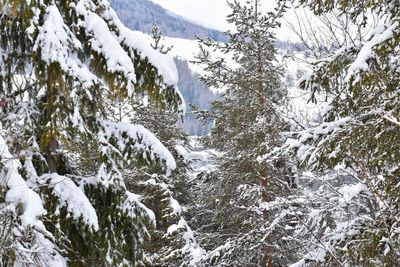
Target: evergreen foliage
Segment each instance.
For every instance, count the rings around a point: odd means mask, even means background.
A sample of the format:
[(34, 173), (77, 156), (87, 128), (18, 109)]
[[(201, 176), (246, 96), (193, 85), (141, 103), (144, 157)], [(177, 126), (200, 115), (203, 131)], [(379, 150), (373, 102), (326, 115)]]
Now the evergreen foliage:
[[(138, 168), (134, 165), (124, 167), (124, 175), (127, 188), (141, 195), (143, 203), (155, 213), (155, 226), (149, 229), (150, 238), (144, 245), (144, 249), (150, 260), (148, 266), (186, 266), (193, 259), (193, 255), (197, 250), (201, 250), (196, 241), (194, 235), (185, 218), (185, 209), (183, 205), (187, 205), (192, 201), (188, 191), (188, 177), (190, 169), (187, 157), (189, 142), (188, 136), (177, 127), (178, 120), (182, 118), (176, 110), (166, 109), (161, 105), (152, 102), (140, 104), (127, 102), (117, 107), (115, 117), (124, 120), (129, 120), (133, 123), (142, 125), (154, 133), (172, 154), (176, 161), (176, 167), (170, 175), (166, 176), (164, 171), (159, 165), (149, 164)], [(152, 35), (153, 41), (152, 48), (162, 54), (166, 54), (171, 50), (162, 43), (162, 33), (158, 27), (154, 26)]]
[[(311, 45), (304, 45), (315, 58), (311, 71), (295, 85), (290, 72), (285, 73), (274, 35), (289, 0), (279, 0), (275, 10), (266, 14), (260, 12), (258, 0), (228, 2), (232, 12), (227, 19), (234, 29), (225, 33), (230, 39), (224, 43), (199, 38), (200, 52), (197, 59), (205, 68), (199, 83), (185, 61), (167, 56), (170, 48), (163, 45), (161, 29), (156, 26), (152, 30), (153, 44), (144, 34), (126, 29), (106, 0), (0, 0), (0, 266), (7, 266), (304, 266), (396, 266), (400, 260), (399, 192), (400, 160), (400, 8), (395, 0), (300, 0), (292, 2), (325, 18), (333, 14), (338, 22), (350, 22), (339, 27), (344, 36), (334, 36), (336, 43), (317, 39), (327, 34), (315, 32)], [(202, 139), (206, 152), (196, 143), (192, 149), (189, 143), (200, 139), (189, 137), (177, 127), (185, 113), (184, 100), (176, 84), (182, 85), (189, 102), (207, 110), (210, 98), (214, 100), (209, 111), (195, 111), (200, 119), (214, 123), (210, 135)], [(308, 92), (311, 102), (327, 106), (317, 120), (309, 120), (309, 115), (290, 111), (293, 94)], [(377, 18), (380, 23), (365, 40), (362, 35), (375, 25), (369, 21)], [(207, 86), (225, 92), (219, 97), (209, 93)], [(125, 6), (124, 1), (115, 1), (117, 7)], [(356, 25), (357, 32), (353, 32), (350, 25)], [(328, 44), (322, 48), (312, 44)]]
[[(215, 124), (206, 144), (225, 153), (220, 160), (218, 170), (208, 175), (203, 194), (204, 208), (209, 210), (209, 219), (206, 223), (208, 235), (203, 239), (204, 247), (210, 250), (203, 262), (215, 266), (240, 266), (276, 264), (279, 260), (272, 246), (278, 247), (279, 241), (272, 239), (272, 234), (268, 233), (269, 212), (265, 208), (265, 202), (273, 199), (288, 187), (284, 177), (284, 166), (259, 164), (257, 158), (283, 142), (280, 134), (287, 126), (281, 115), (281, 106), (285, 103), (286, 91), (281, 81), (283, 71), (277, 61), (272, 30), (279, 26), (278, 20), (286, 6), (279, 5), (274, 12), (264, 15), (257, 11), (257, 1), (245, 4), (235, 1), (228, 4), (233, 11), (228, 17), (228, 22), (235, 26), (235, 30), (227, 33), (230, 39), (225, 43), (216, 43), (210, 40), (201, 40), (199, 62), (205, 64), (206, 75), (201, 78), (207, 85), (226, 90), (221, 99), (213, 102), (211, 114)], [(214, 58), (210, 50), (221, 52), (231, 58), (235, 64), (228, 64), (224, 58)]]
[(154, 49), (163, 54), (166, 54), (170, 52), (172, 48), (172, 46), (165, 47), (165, 45), (159, 43), (162, 41), (162, 32), (158, 26), (154, 24), (151, 32), (151, 36), (154, 42), (155, 43), (151, 45), (153, 49)]
[[(324, 115), (322, 124), (293, 134), (279, 152), (285, 157), (294, 156), (305, 170), (312, 170), (315, 176), (300, 187), (311, 195), (300, 194), (285, 204), (302, 203), (311, 197), (316, 200), (306, 205), (306, 210), (294, 204), (291, 209), (301, 215), (296, 218), (299, 224), (296, 233), (305, 233), (295, 238), (308, 249), (300, 253), (300, 259), (296, 266), (333, 266), (394, 266), (399, 260), (398, 212), (399, 176), (399, 107), (398, 102), (400, 94), (399, 88), (399, 6), (391, 1), (300, 1), (318, 14), (339, 10), (356, 21), (361, 21), (362, 25), (369, 25), (369, 12), (378, 15), (381, 23), (373, 32), (370, 38), (364, 41), (358, 46), (342, 47), (331, 56), (316, 62), (311, 75), (304, 77), (299, 85), (312, 93), (311, 101), (316, 101), (321, 94), (325, 95), (330, 107)], [(320, 189), (309, 191), (312, 184)], [(299, 203), (295, 198), (304, 200)]]
[(162, 109), (149, 103), (147, 106), (140, 106), (134, 107), (134, 115), (131, 122), (142, 124), (153, 132), (163, 143), (172, 154), (176, 160), (177, 165), (176, 169), (172, 172), (170, 177), (165, 176), (163, 171), (158, 165), (147, 166), (131, 171), (124, 170), (128, 172), (126, 182), (129, 189), (139, 193), (143, 196), (142, 202), (155, 213), (156, 222), (156, 226), (150, 230), (151, 239), (146, 242), (145, 247), (151, 261), (151, 266), (184, 266), (193, 259), (193, 253), (200, 248), (195, 239), (194, 235), (185, 218), (187, 214), (184, 207), (193, 201), (188, 188), (188, 183), (190, 168), (188, 160), (185, 155), (188, 153), (188, 136), (181, 131), (177, 126), (177, 119), (179, 118), (175, 112)]
[(168, 173), (177, 166), (170, 153), (155, 136), (142, 126), (114, 121), (109, 105), (120, 99), (130, 99), (137, 102), (145, 97), (151, 101), (178, 110), (183, 102), (175, 86), (177, 79), (175, 66), (168, 58), (153, 52), (149, 45), (143, 44), (141, 35), (125, 28), (107, 2), (86, 0), (74, 1), (24, 1), (2, 0), (0, 19), (0, 94), (3, 100), (1, 118), (2, 127), (1, 150), (0, 198), (9, 211), (13, 219), (9, 233), (11, 238), (1, 240), (7, 243), (1, 254), (1, 265), (42, 266), (140, 266), (146, 262), (143, 249), (144, 239), (148, 237), (147, 225), (154, 219), (154, 214), (141, 203), (139, 196), (127, 191), (123, 176), (124, 167), (128, 165), (158, 164)]

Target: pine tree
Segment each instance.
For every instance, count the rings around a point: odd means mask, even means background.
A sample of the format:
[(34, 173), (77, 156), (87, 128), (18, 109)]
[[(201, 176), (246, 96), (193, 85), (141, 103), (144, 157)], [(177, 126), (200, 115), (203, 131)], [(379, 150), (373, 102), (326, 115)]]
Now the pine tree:
[[(273, 243), (278, 247), (280, 240), (273, 240), (273, 235), (268, 232), (269, 213), (265, 208), (265, 203), (270, 201), (288, 187), (283, 175), (284, 167), (283, 163), (267, 166), (258, 162), (257, 158), (283, 142), (280, 134), (287, 126), (281, 115), (281, 108), (286, 98), (286, 91), (280, 81), (283, 72), (277, 61), (277, 52), (274, 46), (275, 41), (273, 30), (279, 26), (278, 20), (285, 8), (284, 4), (277, 7), (275, 11), (264, 15), (258, 10), (258, 0), (243, 4), (236, 1), (228, 4), (232, 10), (227, 20), (236, 30), (227, 32), (230, 40), (226, 43), (216, 43), (209, 40), (201, 40), (199, 62), (205, 64), (206, 75), (201, 78), (207, 85), (226, 90), (221, 99), (214, 102), (211, 115), (216, 123), (206, 144), (223, 152), (218, 169), (206, 178), (203, 199), (206, 209), (210, 211), (207, 227), (203, 227), (203, 231), (208, 232), (203, 241), (209, 252), (203, 261), (214, 266), (248, 266), (252, 265), (269, 266), (278, 264), (279, 259), (274, 252)], [(215, 57), (209, 50), (225, 55), (221, 58)], [(228, 57), (232, 62), (226, 61)]]
[(1, 207), (6, 206), (12, 218), (11, 235), (6, 241), (7, 245), (1, 256), (1, 265), (44, 266), (139, 266), (144, 264), (143, 243), (148, 234), (146, 227), (154, 218), (154, 213), (140, 202), (140, 196), (127, 191), (122, 172), (126, 166), (158, 165), (168, 174), (177, 167), (174, 158), (155, 136), (142, 126), (118, 122), (112, 116), (114, 112), (110, 107), (117, 101), (127, 99), (138, 102), (145, 98), (176, 110), (181, 109), (182, 99), (175, 86), (177, 79), (174, 63), (167, 57), (153, 51), (145, 42), (143, 36), (124, 27), (106, 0), (24, 1), (2, 0), (0, 19), (0, 81), (2, 137), (0, 141), (1, 150), (0, 195)]

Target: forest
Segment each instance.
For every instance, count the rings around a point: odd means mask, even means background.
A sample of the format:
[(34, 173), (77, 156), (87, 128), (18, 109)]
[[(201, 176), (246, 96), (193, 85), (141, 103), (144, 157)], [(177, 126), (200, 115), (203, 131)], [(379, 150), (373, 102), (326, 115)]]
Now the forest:
[[(211, 39), (204, 27), (186, 24), (178, 17), (171, 27), (184, 26), (185, 35), (199, 28), (204, 35), (197, 38), (199, 50), (192, 63), (202, 69), (201, 73), (191, 73), (187, 62), (170, 54), (171, 47), (164, 43), (162, 30), (154, 24), (149, 35), (124, 25), (108, 0), (0, 0), (0, 267), (112, 267), (116, 266), (199, 267), (317, 267), (400, 266), (400, 4), (395, 0), (228, 0), (230, 28), (227, 32), (210, 31), (218, 40)], [(283, 46), (276, 33), (284, 30), (284, 24), (299, 41)], [(193, 136), (182, 130), (191, 126), (184, 118), (203, 123), (202, 136)], [(264, 1), (274, 5), (268, 12), (261, 7)], [(208, 87), (218, 91), (218, 96), (209, 92)], [(293, 65), (301, 66), (293, 75)]]

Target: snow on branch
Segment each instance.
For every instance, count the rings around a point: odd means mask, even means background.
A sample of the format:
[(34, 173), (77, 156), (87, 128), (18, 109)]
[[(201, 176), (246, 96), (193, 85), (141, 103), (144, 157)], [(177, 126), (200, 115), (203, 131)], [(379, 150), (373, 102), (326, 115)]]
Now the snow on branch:
[(384, 115), (383, 118), (397, 125), (398, 126), (400, 126), (400, 121), (394, 117), (388, 115)]
[(126, 191), (126, 198), (124, 203), (123, 204), (123, 209), (125, 209), (129, 214), (132, 218), (137, 216), (138, 209), (143, 212), (147, 217), (153, 224), (155, 227), (156, 223), (156, 217), (153, 211), (145, 206), (141, 201), (142, 200), (142, 196)]
[(119, 156), (129, 163), (137, 158), (135, 156), (140, 156), (149, 164), (161, 160), (165, 165), (167, 176), (176, 168), (176, 163), (174, 158), (168, 149), (149, 131), (141, 125), (135, 125), (128, 123), (116, 123), (108, 121), (101, 121), (101, 129), (99, 133), (99, 140), (103, 145), (102, 154), (106, 155), (117, 152)]
[(141, 32), (137, 31), (133, 31), (126, 27), (121, 23), (120, 26), (120, 30), (121, 30), (119, 38), (122, 44), (129, 46), (132, 49), (137, 49), (143, 57), (146, 57), (157, 69), (159, 73), (163, 78), (164, 82), (169, 85), (177, 85), (179, 77), (177, 69), (175, 64), (168, 55), (161, 54), (148, 45), (147, 37)]
[(346, 117), (336, 121), (324, 123), (316, 127), (308, 129), (298, 132), (294, 133), (292, 137), (287, 139), (284, 145), (278, 148), (274, 149), (274, 151), (258, 159), (261, 161), (273, 159), (275, 155), (287, 155), (294, 154), (300, 162), (307, 163), (308, 166), (314, 166), (318, 161), (320, 150), (324, 143), (330, 140), (334, 139), (335, 136), (351, 123), (353, 119)]
[(134, 91), (134, 85), (137, 83), (136, 78), (135, 69), (132, 58), (135, 58), (135, 54), (138, 52), (142, 58), (147, 58), (161, 76), (165, 84), (172, 87), (177, 96), (180, 100), (179, 111), (183, 112), (185, 111), (183, 98), (178, 89), (177, 85), (179, 78), (176, 66), (172, 58), (168, 55), (164, 55), (153, 49), (143, 33), (131, 30), (125, 27), (107, 1), (100, 1), (101, 9), (96, 9), (92, 1), (86, 0), (80, 0), (76, 6), (77, 13), (83, 17), (82, 23), (86, 33), (90, 38), (91, 48), (100, 54), (104, 56), (107, 62), (107, 67), (110, 72), (120, 72), (124, 74), (128, 82), (127, 86), (129, 95), (132, 95)]
[(59, 175), (55, 173), (45, 174), (38, 178), (37, 181), (39, 186), (46, 186), (47, 188), (51, 188), (53, 192), (58, 199), (59, 203), (59, 207), (65, 207), (69, 213), (71, 213), (74, 219), (82, 218), (87, 225), (92, 226), (95, 231), (97, 231), (99, 227), (97, 214), (94, 208), (91, 204), (89, 200), (81, 189), (68, 177)]
[(29, 187), (19, 172), (19, 169), (22, 167), (20, 162), (11, 154), (4, 138), (0, 135), (0, 161), (1, 165), (0, 176), (0, 186), (9, 188), (6, 194), (6, 201), (12, 211), (20, 213), (21, 222), (23, 227), (34, 226), (44, 230), (44, 225), (38, 218), (46, 213), (40, 196)]
[(77, 56), (76, 49), (82, 49), (82, 44), (75, 36), (65, 24), (58, 8), (54, 4), (47, 7), (43, 25), (39, 28), (39, 32), (33, 50), (36, 51), (40, 51), (40, 55), (43, 61), (44, 61), (48, 64), (57, 62), (64, 71), (81, 82), (82, 86), (86, 88), (94, 85), (94, 83), (102, 83)]
[(138, 31), (133, 31), (126, 27), (122, 23), (113, 9), (111, 8), (109, 3), (105, 1), (102, 1), (102, 5), (105, 7), (102, 13), (102, 17), (107, 21), (114, 26), (116, 26), (119, 32), (118, 39), (122, 45), (125, 45), (129, 47), (129, 49), (138, 50), (143, 57), (147, 57), (151, 64), (155, 66), (160, 74), (163, 78), (164, 82), (169, 85), (176, 85), (178, 82), (179, 76), (174, 62), (170, 56), (162, 54), (152, 48), (148, 40), (144, 34)]
[[(101, 72), (112, 73), (122, 86), (127, 89), (128, 96), (134, 96), (137, 85), (143, 83), (143, 77), (139, 77), (142, 71), (141, 63), (145, 63), (154, 77), (160, 93), (164, 95), (166, 102), (174, 103), (176, 109), (181, 113), (185, 112), (184, 100), (177, 86), (179, 76), (173, 59), (154, 50), (144, 34), (129, 29), (122, 24), (115, 12), (107, 1), (80, 0), (75, 3), (71, 2), (68, 8), (71, 16), (78, 19), (72, 23), (62, 15), (63, 9), (57, 1), (49, 3), (41, 3), (40, 8), (32, 7), (33, 16), (30, 20), (30, 26), (26, 29), (27, 37), (33, 40), (30, 55), (37, 55), (39, 60), (43, 61), (45, 68), (55, 62), (59, 65), (63, 73), (71, 77), (75, 86), (85, 90), (91, 101), (92, 95), (87, 89), (93, 88), (94, 85), (107, 86), (105, 77), (98, 74), (99, 69), (93, 70), (97, 65), (96, 56), (98, 55), (105, 63), (99, 67)], [(4, 61), (7, 57), (5, 51), (0, 58), (0, 72), (4, 70)], [(47, 75), (41, 69), (38, 74)], [(76, 92), (72, 92), (72, 98)]]
[(391, 39), (395, 34), (400, 32), (399, 24), (396, 20), (389, 23), (376, 28), (375, 32), (370, 40), (363, 45), (358, 53), (356, 58), (353, 63), (349, 66), (345, 80), (349, 82), (354, 75), (363, 71), (369, 71), (370, 69), (369, 64), (368, 66), (368, 61), (376, 55), (375, 51), (378, 46), (387, 41)]
[(91, 1), (82, 0), (77, 3), (76, 8), (77, 14), (83, 17), (82, 24), (91, 44), (91, 48), (99, 54), (105, 56), (107, 67), (110, 72), (120, 72), (124, 74), (127, 80), (127, 86), (129, 94), (132, 95), (136, 81), (135, 69), (132, 60), (127, 53), (121, 46), (115, 35), (110, 30), (106, 22), (97, 14), (91, 11)]
[(174, 62), (170, 56), (163, 54), (152, 48), (147, 36), (143, 33), (139, 31), (134, 31), (126, 27), (120, 20), (115, 12), (105, 0), (102, 4), (106, 7), (101, 15), (110, 24), (118, 29), (118, 35), (117, 37), (122, 46), (126, 47), (132, 58), (137, 50), (141, 56), (148, 59), (151, 64), (156, 67), (158, 72), (162, 77), (164, 83), (173, 87), (175, 92), (180, 99), (181, 104), (177, 107), (180, 112), (185, 113), (185, 104), (184, 99), (177, 86), (179, 79), (178, 71)]

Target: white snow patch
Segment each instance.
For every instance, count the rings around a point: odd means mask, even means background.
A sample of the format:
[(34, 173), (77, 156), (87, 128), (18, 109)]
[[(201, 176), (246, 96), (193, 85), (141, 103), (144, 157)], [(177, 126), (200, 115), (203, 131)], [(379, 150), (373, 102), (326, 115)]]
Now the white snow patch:
[(73, 215), (74, 219), (78, 219), (82, 217), (83, 221), (87, 224), (93, 227), (96, 232), (99, 228), (98, 223), (98, 219), (97, 214), (94, 208), (84, 193), (69, 177), (61, 176), (55, 173), (45, 174), (38, 178), (38, 185), (45, 185), (53, 189), (53, 193), (57, 196), (60, 202), (60, 206), (66, 207), (67, 211)]
[(172, 197), (170, 199), (170, 203), (171, 207), (173, 210), (174, 214), (180, 215), (182, 212), (182, 208), (178, 201)]
[(155, 225), (156, 223), (156, 217), (153, 211), (145, 206), (143, 203), (141, 203), (142, 196), (126, 191), (126, 199), (122, 207), (131, 212), (130, 216), (136, 216), (134, 207), (136, 205), (145, 212), (150, 221)]
[(387, 24), (380, 27), (377, 26), (372, 38), (364, 44), (358, 54), (356, 59), (354, 61), (350, 66), (348, 70), (346, 78), (345, 79), (348, 83), (352, 77), (356, 74), (362, 71), (369, 71), (369, 66), (367, 61), (374, 56), (375, 52), (374, 53), (374, 48), (384, 42), (392, 38), (393, 38), (394, 33), (399, 31), (399, 24), (396, 20), (392, 22)]
[(103, 121), (101, 122), (103, 129), (99, 134), (100, 141), (105, 142), (113, 137), (117, 138), (117, 144), (122, 153), (125, 149), (126, 145), (130, 139), (134, 141), (133, 148), (138, 152), (151, 151), (151, 160), (154, 160), (156, 155), (162, 159), (165, 162), (167, 174), (169, 176), (172, 170), (176, 169), (176, 163), (174, 158), (170, 152), (157, 138), (157, 137), (141, 125), (135, 125), (128, 123), (116, 123), (108, 121)]
[(362, 192), (369, 192), (368, 188), (365, 184), (361, 183), (357, 183), (359, 184), (350, 185), (346, 185), (342, 187), (342, 188), (338, 190), (342, 197), (339, 200), (339, 204), (342, 206), (344, 206), (351, 202), (351, 200)]
[(19, 168), (22, 167), (20, 162), (11, 154), (4, 138), (0, 135), (0, 161), (2, 165), (0, 173), (0, 185), (9, 189), (6, 194), (6, 202), (9, 206), (10, 209), (21, 213), (20, 216), (23, 227), (36, 226), (44, 230), (45, 228), (42, 222), (38, 218), (46, 213), (40, 196), (29, 187), (19, 172)]

